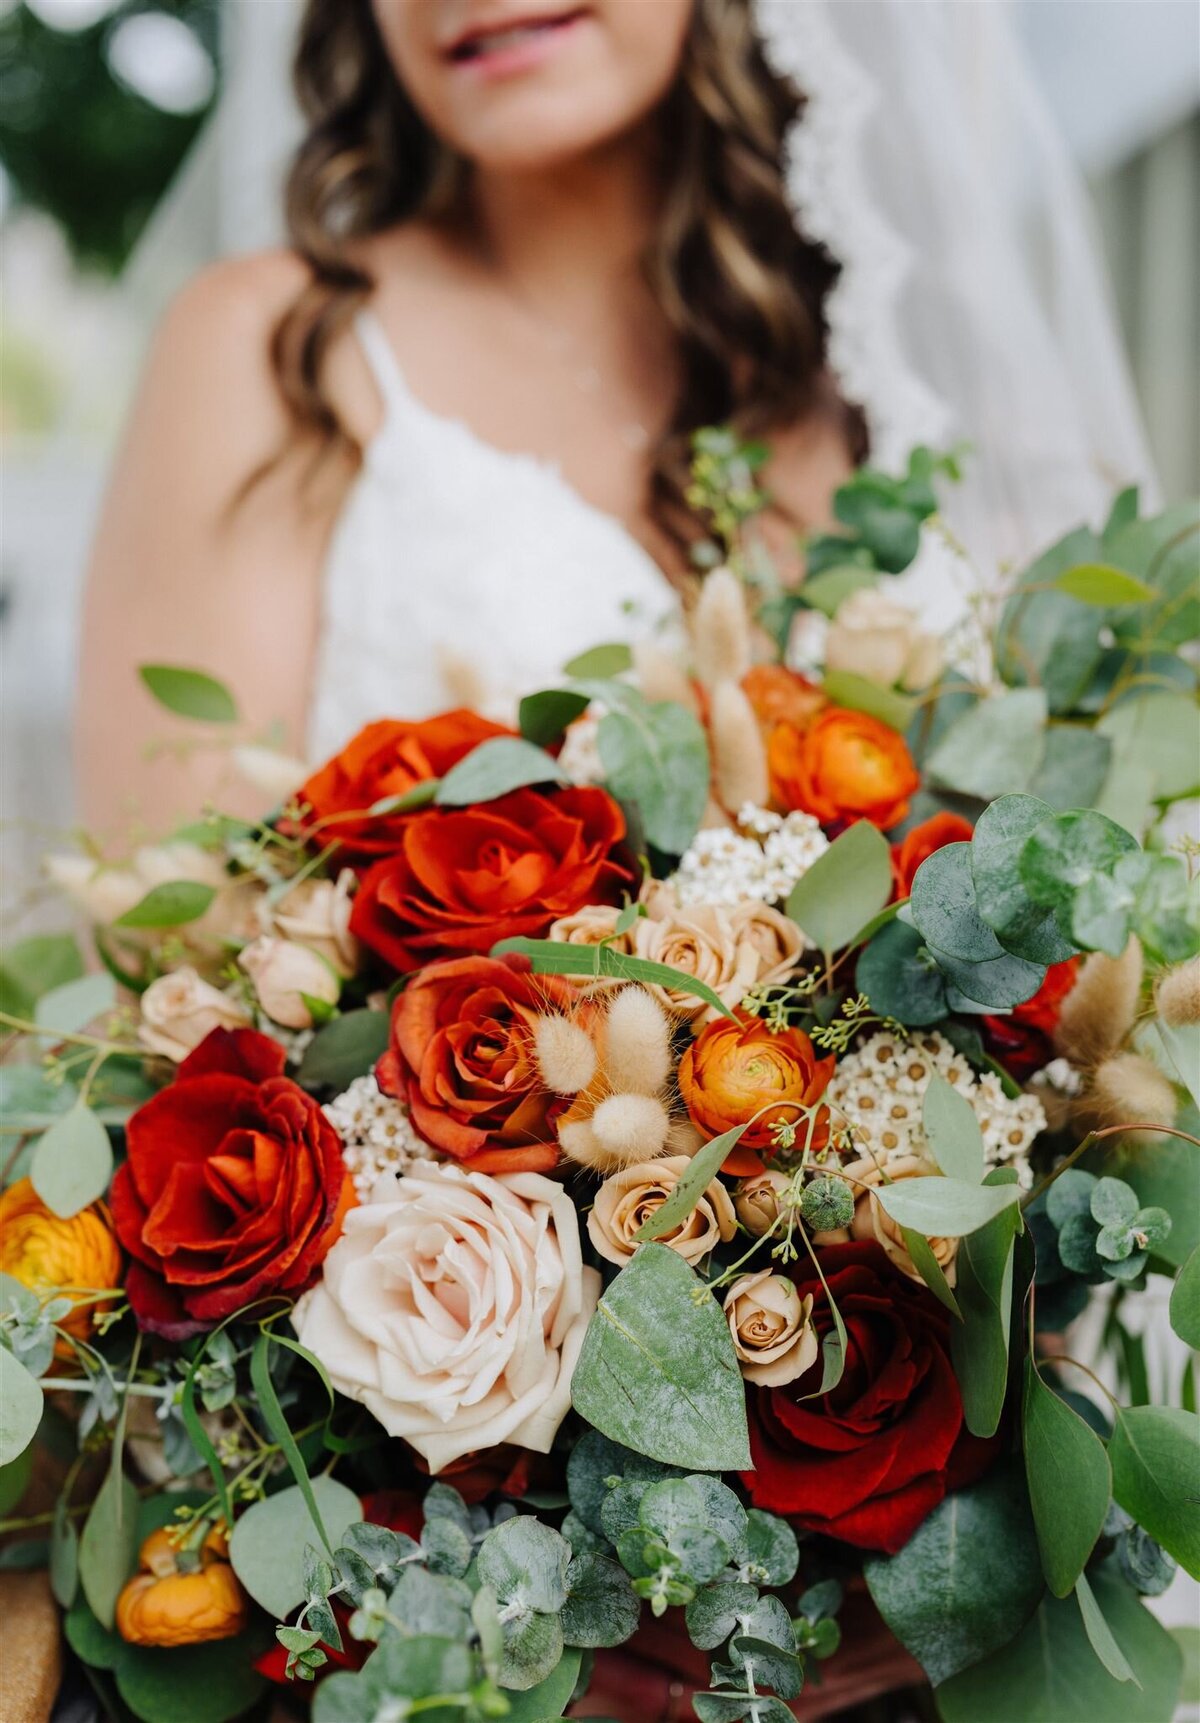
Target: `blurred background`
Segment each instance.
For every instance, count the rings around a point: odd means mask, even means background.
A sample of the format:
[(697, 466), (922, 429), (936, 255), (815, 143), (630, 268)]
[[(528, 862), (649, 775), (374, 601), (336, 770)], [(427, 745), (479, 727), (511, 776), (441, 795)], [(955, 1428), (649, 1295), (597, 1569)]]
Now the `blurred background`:
[[(290, 129), (287, 63), (297, 0), (0, 0), (0, 217), (3, 320), (0, 326), (0, 503), (0, 662), (4, 707), (0, 787), (7, 915), (25, 905), (32, 861), (70, 820), (69, 724), (78, 591), (98, 497), (151, 326), (171, 290), (212, 256), (272, 242), (279, 226), (273, 193)], [(1200, 462), (1200, 16), (1194, 0), (962, 0), (1007, 5), (1041, 87), (1091, 190), (1122, 327), (1165, 496), (1169, 501), (1195, 490)], [(205, 124), (220, 100), (221, 124)], [(248, 160), (267, 171), (246, 176)], [(261, 162), (267, 138), (275, 159)]]

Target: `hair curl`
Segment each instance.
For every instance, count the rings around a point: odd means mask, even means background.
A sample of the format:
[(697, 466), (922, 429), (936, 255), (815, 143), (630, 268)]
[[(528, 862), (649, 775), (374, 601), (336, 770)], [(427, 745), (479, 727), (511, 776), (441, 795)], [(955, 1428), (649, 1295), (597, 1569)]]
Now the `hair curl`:
[[(827, 326), (823, 306), (840, 268), (825, 248), (800, 234), (787, 204), (783, 175), (783, 141), (804, 99), (768, 67), (753, 28), (749, 0), (697, 0), (678, 76), (662, 112), (667, 164), (662, 211), (644, 259), (645, 275), (677, 342), (681, 381), (669, 422), (651, 449), (648, 503), (652, 517), (681, 548), (697, 534), (685, 497), (693, 431), (706, 424), (729, 423), (747, 437), (797, 422), (818, 403), (825, 378)], [(285, 195), (290, 244), (310, 268), (310, 278), (274, 331), (271, 363), (294, 426), (357, 460), (362, 453), (337, 416), (324, 387), (324, 363), (331, 344), (372, 290), (372, 278), (354, 259), (354, 242), (415, 216), (448, 209), (462, 183), (461, 165), (425, 124), (394, 73), (368, 0), (307, 0), (293, 74), (307, 131), (292, 163)], [(862, 414), (845, 408), (846, 434), (855, 460), (867, 452)]]

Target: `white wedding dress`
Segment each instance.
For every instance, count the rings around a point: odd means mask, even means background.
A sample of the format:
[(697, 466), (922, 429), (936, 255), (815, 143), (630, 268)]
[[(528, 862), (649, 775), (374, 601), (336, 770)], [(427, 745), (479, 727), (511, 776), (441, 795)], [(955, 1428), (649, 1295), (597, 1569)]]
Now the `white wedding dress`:
[(364, 722), (384, 716), (419, 718), (465, 701), (500, 720), (512, 721), (520, 695), (555, 683), (568, 659), (593, 645), (647, 636), (676, 606), (667, 577), (619, 520), (584, 501), (549, 460), (506, 452), (481, 440), (466, 424), (439, 415), (411, 394), (386, 335), (370, 311), (357, 318), (357, 334), (383, 401), (384, 415), (334, 531), (327, 559), (308, 737), (309, 759), (326, 759)]

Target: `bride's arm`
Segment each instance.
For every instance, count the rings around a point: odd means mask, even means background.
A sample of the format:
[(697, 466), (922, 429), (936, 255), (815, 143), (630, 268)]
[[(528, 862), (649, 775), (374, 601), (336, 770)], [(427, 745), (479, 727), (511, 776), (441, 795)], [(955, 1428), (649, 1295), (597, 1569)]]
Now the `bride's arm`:
[(154, 743), (179, 741), (196, 731), (155, 704), (137, 676), (139, 664), (185, 665), (212, 672), (232, 689), (244, 721), (257, 729), (282, 720), (290, 750), (301, 751), (324, 546), (346, 479), (329, 474), (307, 492), (300, 478), (306, 464), (296, 453), (273, 465), (288, 439), (288, 420), (269, 368), (269, 330), (302, 283), (300, 262), (283, 253), (216, 266), (191, 285), (174, 304), (159, 331), (107, 495), (92, 557), (84, 609), (75, 744), (79, 799), (86, 822), (118, 839), (138, 828), (161, 834), (181, 817), (195, 818), (207, 798), (235, 811), (255, 811), (262, 797), (236, 782), (226, 752), (154, 752)]

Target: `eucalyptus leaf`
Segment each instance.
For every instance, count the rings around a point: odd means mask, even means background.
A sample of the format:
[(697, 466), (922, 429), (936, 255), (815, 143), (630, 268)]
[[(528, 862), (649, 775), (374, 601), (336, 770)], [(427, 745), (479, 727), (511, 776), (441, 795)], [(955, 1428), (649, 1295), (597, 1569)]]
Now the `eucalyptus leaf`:
[(873, 1187), (871, 1194), (897, 1224), (912, 1228), (927, 1237), (962, 1237), (987, 1224), (1017, 1201), (1020, 1192), (1011, 1185), (998, 1186), (978, 1185), (952, 1178), (930, 1175)]
[(1040, 688), (1019, 689), (981, 702), (955, 721), (929, 755), (926, 762), (927, 777), (947, 788), (988, 802), (1008, 793), (1025, 791), (1042, 762), (1047, 711), (1046, 695)]
[(633, 664), (633, 655), (630, 646), (624, 642), (614, 642), (596, 646), (576, 656), (564, 665), (564, 674), (574, 678), (607, 678), (617, 676), (631, 669)]
[(1154, 798), (1170, 800), (1194, 793), (1200, 785), (1200, 712), (1194, 699), (1181, 692), (1151, 690), (1117, 702), (1096, 723), (1097, 734), (1111, 742), (1115, 760), (1152, 777)]
[(1112, 1493), (1111, 1467), (1103, 1443), (1080, 1417), (1043, 1381), (1031, 1359), (1027, 1361), (1023, 1410), (1023, 1439), (1027, 1477), (1044, 1574), (1054, 1596), (1064, 1598), (1070, 1594), (1096, 1543), (1104, 1523)]
[(84, 966), (75, 937), (68, 935), (35, 935), (0, 950), (0, 1010), (22, 1018), (31, 1018), (36, 1001), (46, 993), (83, 975)]
[(1172, 1289), (1169, 1309), (1171, 1325), (1177, 1335), (1193, 1350), (1200, 1350), (1200, 1248), (1193, 1250), (1181, 1268)]
[(388, 1014), (380, 1010), (361, 1009), (345, 1013), (318, 1031), (304, 1052), (297, 1075), (301, 1084), (308, 1088), (344, 1090), (357, 1077), (367, 1074), (387, 1049), (389, 1029)]
[(226, 724), (236, 722), (238, 717), (236, 702), (224, 684), (205, 672), (181, 666), (147, 664), (138, 667), (141, 681), (158, 703), (176, 715), (202, 722)]
[(636, 1631), (640, 1614), (640, 1604), (619, 1564), (602, 1555), (584, 1553), (572, 1556), (567, 1571), (568, 1596), (562, 1610), (562, 1624), (565, 1642), (569, 1645), (587, 1648), (609, 1647), (623, 1643)]
[(655, 849), (670, 855), (682, 854), (697, 832), (707, 803), (710, 780), (709, 750), (703, 727), (692, 713), (674, 702), (639, 702), (606, 712), (598, 727), (596, 741), (605, 774), (606, 788), (620, 801), (635, 806), (647, 840)]
[(687, 1168), (668, 1197), (642, 1224), (635, 1236), (638, 1242), (651, 1241), (674, 1229), (683, 1222), (694, 1209), (749, 1126), (745, 1123), (733, 1127), (707, 1143), (693, 1156)]
[(175, 880), (156, 885), (136, 904), (115, 920), (113, 926), (133, 928), (166, 928), (190, 924), (205, 914), (217, 893), (213, 886), (190, 880)]
[(614, 978), (664, 987), (702, 1000), (723, 1016), (733, 1018), (733, 1012), (707, 984), (671, 966), (627, 955), (609, 944), (585, 946), (563, 942), (514, 936), (497, 942), (490, 950), (493, 956), (515, 953), (529, 957), (534, 973), (567, 974)]
[(37, 1195), (60, 1218), (69, 1219), (103, 1196), (107, 1189), (113, 1170), (113, 1154), (107, 1131), (87, 1105), (81, 1101), (49, 1127), (37, 1143), (31, 1164), (30, 1177)]
[(0, 1466), (8, 1465), (24, 1452), (34, 1438), (41, 1420), (43, 1405), (43, 1392), (39, 1383), (5, 1345), (0, 1344)]
[(572, 1383), (572, 1399), (579, 1414), (603, 1434), (656, 1460), (697, 1471), (745, 1470), (750, 1467), (744, 1388), (727, 1325), (714, 1298), (682, 1258), (667, 1246), (646, 1243), (606, 1290), (588, 1328)]
[(77, 1033), (116, 1006), (115, 982), (107, 973), (96, 973), (66, 982), (42, 995), (36, 1002), (34, 1020), (39, 1026), (65, 1035)]
[(1113, 1496), (1130, 1515), (1194, 1577), (1200, 1577), (1200, 1513), (1196, 1504), (1200, 1491), (1200, 1416), (1182, 1409), (1150, 1405), (1118, 1410), (1108, 1453), (1111, 1462)]
[(61, 1496), (55, 1506), (50, 1539), (49, 1564), (49, 1581), (54, 1598), (63, 1609), (70, 1609), (75, 1600), (79, 1582), (79, 1538), (72, 1520), (67, 1511), (67, 1501)]
[(84, 1596), (102, 1627), (112, 1629), (117, 1597), (134, 1568), (138, 1542), (138, 1496), (133, 1484), (119, 1467), (110, 1466), (85, 1522), (79, 1544), (78, 1573)]
[(584, 713), (590, 703), (588, 695), (564, 689), (548, 689), (523, 697), (518, 708), (518, 724), (522, 737), (540, 747), (547, 747), (559, 739), (570, 725)]
[(481, 1582), (490, 1586), (496, 1594), (502, 1613), (506, 1604), (519, 1600), (522, 1605), (541, 1613), (558, 1612), (567, 1599), (566, 1573), (572, 1552), (564, 1539), (554, 1529), (528, 1515), (518, 1515), (503, 1522), (487, 1534), (480, 1547), (477, 1558), (477, 1571)]
[(557, 762), (541, 748), (522, 738), (492, 737), (479, 744), (453, 766), (442, 779), (434, 798), (436, 804), (442, 806), (462, 806), (494, 800), (526, 785), (565, 782), (564, 776)]
[(879, 930), (864, 948), (857, 965), (856, 985), (867, 997), (874, 1011), (881, 1016), (895, 1018), (909, 1027), (920, 1027), (939, 1022), (947, 1013), (946, 983), (936, 961), (915, 929), (895, 919)]
[(889, 846), (875, 825), (860, 820), (839, 835), (794, 886), (787, 902), (787, 913), (819, 950), (831, 953), (846, 947), (888, 903), (893, 887)]
[(927, 1143), (941, 1171), (948, 1177), (971, 1183), (981, 1183), (985, 1169), (985, 1158), (983, 1138), (977, 1117), (967, 1098), (938, 1073), (933, 1072), (923, 1099), (922, 1122)]
[(965, 1423), (974, 1436), (990, 1438), (998, 1428), (1007, 1390), (1015, 1239), (1021, 1224), (1020, 1208), (1014, 1204), (960, 1242), (957, 1256), (955, 1293), (962, 1319), (951, 1327), (951, 1354), (962, 1397)]
[(521, 1692), (506, 1691), (505, 1695), (508, 1705), (504, 1723), (544, 1723), (564, 1716), (579, 1682), (583, 1654), (578, 1649), (569, 1647), (564, 1650), (552, 1671), (540, 1682)]
[(1145, 603), (1156, 596), (1154, 589), (1136, 577), (1112, 565), (1101, 563), (1083, 563), (1064, 570), (1053, 583), (1055, 589), (1081, 602), (1103, 608)]
[(977, 910), (984, 921), (997, 933), (1006, 949), (1029, 960), (1048, 964), (1066, 960), (1076, 948), (1065, 938), (1045, 906), (1033, 900), (1019, 872), (1019, 859), (1026, 840), (1055, 810), (1037, 796), (1014, 794), (999, 798), (983, 811), (976, 825), (971, 846), (971, 861)]
[(1118, 1682), (1131, 1682), (1140, 1689), (1141, 1685), (1116, 1641), (1085, 1574), (1081, 1573), (1076, 1583), (1075, 1590), (1086, 1632), (1093, 1649), (1109, 1674)]
[[(230, 1542), (230, 1563), (249, 1595), (276, 1620), (282, 1620), (304, 1600), (304, 1549), (313, 1541), (314, 1527), (299, 1487), (291, 1486), (253, 1503), (237, 1519)], [(349, 1527), (363, 1519), (358, 1497), (349, 1488), (326, 1476), (313, 1477), (310, 1485), (332, 1548), (338, 1547)]]
[(1041, 765), (1030, 784), (1031, 793), (1047, 802), (1056, 810), (1093, 805), (1107, 779), (1112, 764), (1113, 746), (1108, 738), (1092, 729), (1076, 725), (1053, 725), (1047, 730), (1045, 750)]
[(917, 706), (914, 698), (849, 670), (828, 670), (823, 677), (822, 688), (836, 706), (864, 712), (903, 735), (911, 723)]

